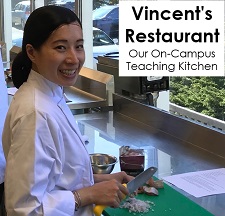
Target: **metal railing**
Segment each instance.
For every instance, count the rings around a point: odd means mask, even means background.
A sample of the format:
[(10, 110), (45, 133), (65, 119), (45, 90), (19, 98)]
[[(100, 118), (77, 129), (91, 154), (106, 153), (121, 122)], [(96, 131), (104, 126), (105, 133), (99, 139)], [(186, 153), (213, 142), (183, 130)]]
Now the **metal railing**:
[(215, 118), (199, 113), (191, 110), (187, 108), (182, 107), (172, 103), (170, 103), (169, 108), (170, 113), (176, 115), (181, 116), (188, 119), (212, 128), (220, 130), (225, 132), (225, 121), (219, 120)]

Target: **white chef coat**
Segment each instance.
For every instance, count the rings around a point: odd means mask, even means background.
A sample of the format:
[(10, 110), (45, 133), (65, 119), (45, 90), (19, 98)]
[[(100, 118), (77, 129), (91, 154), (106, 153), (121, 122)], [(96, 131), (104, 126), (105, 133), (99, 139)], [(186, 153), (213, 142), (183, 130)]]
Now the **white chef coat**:
[(6, 113), (8, 109), (8, 97), (7, 90), (4, 73), (2, 58), (1, 53), (1, 46), (0, 49), (0, 184), (4, 182), (5, 163), (5, 158), (3, 153), (2, 144), (2, 132), (4, 124)]
[(74, 197), (71, 191), (93, 185), (93, 175), (88, 153), (82, 140), (82, 136), (79, 131), (78, 127), (72, 114), (64, 99), (62, 87), (51, 82), (36, 72), (31, 70), (28, 80), (19, 89), (16, 93), (12, 101), (7, 115), (3, 133), (3, 147), (5, 155), (7, 159), (5, 179), (5, 188), (7, 216), (34, 216), (38, 215), (51, 216), (60, 216), (77, 215), (88, 216), (93, 214), (93, 205), (80, 208), (76, 212)]

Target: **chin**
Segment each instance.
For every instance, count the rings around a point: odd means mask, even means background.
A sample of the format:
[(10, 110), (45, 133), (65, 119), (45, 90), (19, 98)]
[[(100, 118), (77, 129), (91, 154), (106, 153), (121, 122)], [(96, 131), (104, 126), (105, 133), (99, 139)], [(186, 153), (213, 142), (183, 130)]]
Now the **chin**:
[(74, 77), (73, 79), (63, 80), (62, 82), (62, 86), (66, 87), (73, 86), (77, 80), (78, 76)]

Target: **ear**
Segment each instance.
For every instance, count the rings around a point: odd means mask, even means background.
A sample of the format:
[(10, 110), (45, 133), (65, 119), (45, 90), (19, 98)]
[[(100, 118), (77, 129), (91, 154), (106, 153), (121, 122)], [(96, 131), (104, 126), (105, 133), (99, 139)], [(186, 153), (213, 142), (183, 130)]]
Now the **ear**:
[(35, 50), (31, 44), (27, 44), (26, 47), (26, 51), (28, 56), (33, 63), (35, 63)]

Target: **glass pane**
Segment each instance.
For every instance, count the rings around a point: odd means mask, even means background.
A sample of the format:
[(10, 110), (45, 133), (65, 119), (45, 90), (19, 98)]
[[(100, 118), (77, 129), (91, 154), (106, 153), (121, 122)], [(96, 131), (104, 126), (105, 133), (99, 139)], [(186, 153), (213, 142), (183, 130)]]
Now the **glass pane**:
[(75, 0), (49, 0), (47, 4), (50, 5), (55, 5), (65, 7), (72, 10), (73, 11), (75, 11)]
[(93, 46), (101, 46), (110, 45), (114, 45), (114, 41), (104, 32), (99, 29), (97, 29), (93, 28)]
[(24, 1), (12, 0), (11, 4), (12, 6), (12, 13), (11, 11), (12, 19), (12, 45), (18, 46), (20, 47), (22, 46), (22, 42), (23, 30), (25, 24), (30, 14), (30, 1)]
[(30, 7), (33, 3), (34, 1), (34, 8), (37, 8), (46, 5), (55, 5), (65, 7), (70, 9), (74, 11), (75, 9), (75, 0), (37, 0), (33, 1), (31, 0), (27, 1), (15, 0), (11, 0), (12, 2), (12, 45), (15, 46), (22, 47), (22, 42), (23, 32), (24, 26), (31, 12)]
[(119, 50), (118, 46), (119, 42), (119, 16), (118, 18), (119, 10), (119, 4), (118, 6), (119, 1), (118, 0), (112, 1), (103, 1), (93, 0), (93, 11), (92, 15), (93, 23), (93, 69), (97, 70), (98, 55), (99, 56), (106, 56), (110, 58), (114, 58), (118, 59), (119, 57)]
[(115, 37), (118, 41), (119, 16), (118, 18), (119, 5), (117, 4), (113, 5), (104, 5), (93, 10), (93, 26), (102, 30), (112, 38), (115, 39)]

